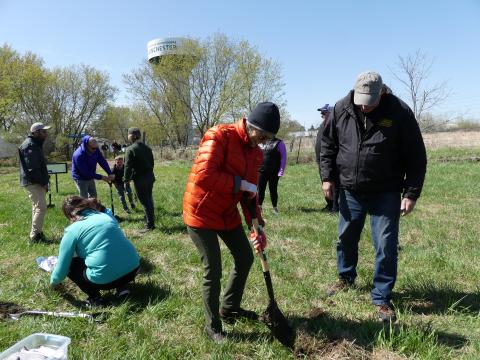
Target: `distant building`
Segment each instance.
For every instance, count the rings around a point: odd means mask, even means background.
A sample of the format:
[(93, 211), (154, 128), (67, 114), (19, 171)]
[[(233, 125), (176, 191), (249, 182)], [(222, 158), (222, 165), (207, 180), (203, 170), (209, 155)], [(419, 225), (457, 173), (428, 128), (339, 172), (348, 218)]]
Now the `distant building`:
[(300, 131), (292, 132), (288, 133), (288, 136), (291, 137), (315, 137), (317, 134), (318, 130), (306, 130), (304, 131)]

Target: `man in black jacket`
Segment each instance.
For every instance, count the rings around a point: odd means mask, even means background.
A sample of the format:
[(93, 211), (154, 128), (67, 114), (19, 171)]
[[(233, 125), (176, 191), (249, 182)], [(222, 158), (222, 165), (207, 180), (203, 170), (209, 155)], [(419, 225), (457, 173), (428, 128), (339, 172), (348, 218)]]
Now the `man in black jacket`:
[(426, 172), (426, 152), (421, 133), (414, 115), (409, 107), (384, 86), (380, 74), (370, 71), (359, 74), (354, 89), (348, 95), (336, 103), (322, 136), (321, 165), (322, 188), (326, 197), (331, 199), (335, 187), (334, 174), (338, 170), (340, 189), (339, 205), (340, 209), (339, 230), (337, 249), (337, 266), (340, 280), (327, 291), (330, 295), (353, 284), (357, 275), (356, 270), (358, 259), (358, 244), (367, 213), (370, 215), (372, 238), (376, 253), (375, 269), (373, 283), (374, 287), (371, 294), (373, 304), (377, 306), (379, 319), (385, 321), (395, 321), (395, 315), (391, 303), (391, 295), (397, 276), (397, 250), (400, 215), (407, 215), (412, 211), (421, 192)]
[(49, 177), (42, 147), (47, 135), (47, 131), (51, 126), (46, 126), (42, 123), (38, 122), (32, 125), (30, 129), (30, 134), (24, 141), (19, 148), (20, 170), (20, 185), (26, 189), (32, 204), (32, 223), (30, 237), (30, 242), (47, 242), (42, 230), (47, 207), (46, 200), (46, 193), (48, 190)]
[(144, 208), (146, 222), (144, 232), (150, 231), (155, 229), (154, 203), (152, 194), (155, 177), (153, 172), (154, 166), (154, 159), (152, 151), (148, 146), (141, 141), (141, 134), (138, 128), (133, 127), (128, 129), (128, 138), (131, 144), (126, 150), (125, 157), (125, 164), (124, 181), (127, 182), (133, 180), (138, 199)]

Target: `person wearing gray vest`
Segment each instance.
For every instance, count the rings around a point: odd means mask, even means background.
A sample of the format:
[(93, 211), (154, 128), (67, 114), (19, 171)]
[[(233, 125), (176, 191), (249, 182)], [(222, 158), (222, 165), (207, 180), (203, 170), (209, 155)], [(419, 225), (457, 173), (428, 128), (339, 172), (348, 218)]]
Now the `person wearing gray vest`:
[(20, 185), (25, 188), (32, 203), (32, 222), (30, 234), (30, 242), (34, 243), (39, 242), (48, 242), (42, 230), (47, 209), (46, 198), (46, 194), (48, 190), (49, 177), (47, 169), (46, 160), (43, 153), (43, 144), (48, 135), (47, 131), (52, 126), (45, 126), (42, 122), (37, 122), (32, 125), (30, 129), (30, 133), (18, 149), (19, 153), (20, 167)]

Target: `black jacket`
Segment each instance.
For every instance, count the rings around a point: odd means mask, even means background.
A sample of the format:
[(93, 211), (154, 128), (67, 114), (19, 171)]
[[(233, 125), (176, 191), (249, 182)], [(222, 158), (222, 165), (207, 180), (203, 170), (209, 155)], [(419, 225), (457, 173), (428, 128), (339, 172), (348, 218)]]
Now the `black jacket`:
[(128, 147), (127, 147), (125, 155), (125, 162), (124, 166), (125, 170), (124, 175), (124, 181), (134, 180), (140, 176), (149, 173), (153, 173), (154, 163), (154, 159), (152, 151), (147, 145), (140, 141), (136, 141)]
[(42, 148), (43, 142), (29, 135), (24, 141), (19, 148), (20, 170), (20, 182), (21, 186), (25, 186), (33, 184), (38, 184), (44, 186), (48, 184), (49, 178), (45, 159)]
[(113, 175), (114, 173), (115, 177), (114, 182), (120, 184), (124, 182), (123, 178), (124, 176), (124, 172), (125, 166), (123, 163), (122, 167), (118, 167), (115, 163), (112, 169), (111, 168)]
[(405, 197), (415, 200), (420, 196), (425, 176), (427, 160), (422, 136), (416, 120), (412, 111), (404, 102), (392, 94), (384, 94), (378, 107), (371, 113), (364, 116), (356, 109), (353, 103), (353, 90), (336, 104), (322, 133), (320, 166), (322, 181), (334, 181), (335, 168), (338, 170), (340, 187), (360, 193), (370, 193), (390, 191), (401, 191)]
[(275, 138), (269, 141), (268, 140), (265, 144), (261, 144), (260, 147), (263, 153), (263, 161), (259, 171), (267, 173), (278, 173), (281, 163), (281, 155), (277, 148), (277, 147), (281, 140)]

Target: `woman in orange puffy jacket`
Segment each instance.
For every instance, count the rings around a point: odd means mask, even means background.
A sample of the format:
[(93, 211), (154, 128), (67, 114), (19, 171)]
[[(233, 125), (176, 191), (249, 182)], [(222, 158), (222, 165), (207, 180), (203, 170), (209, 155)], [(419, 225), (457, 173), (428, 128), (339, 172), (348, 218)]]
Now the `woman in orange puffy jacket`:
[[(204, 268), (203, 297), (206, 323), (205, 332), (214, 342), (223, 342), (226, 336), (222, 329), (222, 321), (232, 323), (239, 318), (258, 319), (255, 312), (242, 309), (240, 305), (249, 271), (253, 262), (253, 254), (242, 224), (237, 204), (241, 203), (246, 222), (250, 227), (252, 215), (256, 218), (255, 211), (251, 214), (248, 209), (255, 209), (260, 214), (256, 198), (259, 167), (262, 162), (262, 152), (258, 145), (274, 137), (280, 126), (280, 117), (278, 107), (269, 101), (257, 105), (247, 119), (243, 119), (234, 124), (224, 124), (213, 127), (206, 132), (201, 142), (188, 179), (183, 201), (183, 217), (190, 236), (200, 254)], [(231, 271), (220, 309), (221, 255), (218, 236), (223, 240), (234, 258), (234, 266)], [(256, 251), (262, 250), (266, 244), (265, 234), (261, 233), (253, 239)]]

